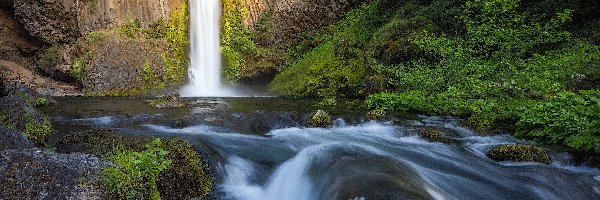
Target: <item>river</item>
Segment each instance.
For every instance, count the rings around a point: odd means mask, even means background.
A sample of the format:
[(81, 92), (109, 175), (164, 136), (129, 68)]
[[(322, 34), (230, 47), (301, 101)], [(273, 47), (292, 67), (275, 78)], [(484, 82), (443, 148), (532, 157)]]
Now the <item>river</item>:
[[(528, 142), (516, 139), (508, 134), (480, 134), (460, 125), (460, 118), (411, 115), (401, 115), (381, 121), (367, 121), (362, 116), (364, 112), (358, 101), (342, 102), (335, 106), (320, 106), (317, 101), (279, 98), (199, 98), (187, 99), (192, 104), (185, 108), (163, 109), (149, 108), (140, 98), (84, 98), (59, 98), (60, 105), (46, 110), (57, 130), (64, 134), (74, 134), (86, 128), (109, 128), (121, 134), (170, 138), (175, 137), (185, 139), (196, 146), (210, 165), (216, 185), (212, 199), (287, 200), (335, 199), (600, 199), (600, 169), (572, 165), (572, 157), (568, 153), (551, 151), (553, 162), (549, 165), (537, 163), (495, 162), (486, 157), (485, 153), (493, 147), (502, 144), (529, 144)], [(330, 128), (306, 128), (302, 126), (309, 113), (318, 109), (327, 109), (335, 118), (335, 125)], [(418, 133), (425, 128), (434, 128), (441, 131), (446, 141), (438, 142), (421, 138)]]

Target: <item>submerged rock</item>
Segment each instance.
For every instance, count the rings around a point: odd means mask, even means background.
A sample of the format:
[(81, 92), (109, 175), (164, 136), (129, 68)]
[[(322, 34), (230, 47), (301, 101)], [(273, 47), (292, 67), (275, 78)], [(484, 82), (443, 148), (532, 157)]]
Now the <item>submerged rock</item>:
[(542, 163), (549, 164), (551, 160), (549, 154), (545, 150), (540, 147), (529, 145), (514, 144), (512, 145), (503, 145), (495, 147), (488, 152), (487, 155), (489, 158), (495, 161), (506, 161), (529, 162), (537, 162)]
[(439, 130), (431, 129), (425, 129), (421, 131), (421, 137), (428, 139), (439, 139), (442, 135), (440, 131)]
[(184, 101), (178, 96), (174, 95), (170, 95), (168, 96), (164, 96), (157, 99), (145, 101), (147, 102), (149, 106), (159, 108), (176, 108), (185, 107), (186, 105), (185, 101)]
[(306, 123), (306, 126), (309, 127), (317, 127), (324, 128), (333, 125), (333, 121), (332, 118), (328, 112), (321, 110), (319, 110), (314, 113), (310, 115)]
[(2, 194), (2, 199), (105, 199), (104, 193), (97, 182), (100, 176), (100, 172), (103, 162), (97, 157), (86, 154), (79, 153), (63, 154), (53, 153), (37, 149), (28, 149), (24, 150), (8, 150), (0, 151), (0, 194)]

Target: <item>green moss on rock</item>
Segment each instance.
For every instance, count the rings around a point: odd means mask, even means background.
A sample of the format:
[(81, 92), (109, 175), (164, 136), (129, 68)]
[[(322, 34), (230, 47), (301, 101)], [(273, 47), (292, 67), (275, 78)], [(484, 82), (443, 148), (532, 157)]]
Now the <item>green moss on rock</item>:
[(422, 138), (431, 139), (437, 139), (441, 137), (442, 135), (440, 131), (439, 130), (431, 129), (425, 129), (421, 131), (421, 136)]
[[(212, 180), (208, 173), (208, 168), (195, 148), (190, 144), (185, 141), (178, 139), (163, 139), (159, 147), (170, 152), (165, 158), (172, 161), (171, 166), (161, 173), (157, 183), (158, 190), (162, 199), (189, 199), (202, 196), (206, 197), (212, 192)], [(125, 150), (132, 151), (141, 152), (145, 150), (145, 145), (152, 141), (152, 138), (135, 137), (119, 135), (108, 129), (96, 129), (86, 131), (76, 135), (67, 136), (60, 140), (57, 145), (59, 151), (68, 152), (86, 152), (105, 157), (119, 147)]]
[(185, 107), (186, 103), (179, 97), (174, 95), (170, 95), (168, 96), (164, 96), (157, 99), (149, 100), (146, 101), (150, 107), (161, 108), (178, 108)]
[(319, 110), (314, 113), (310, 115), (306, 123), (306, 126), (309, 127), (319, 127), (324, 128), (333, 125), (333, 121), (332, 118), (328, 112), (321, 110)]
[(385, 110), (377, 109), (376, 110), (371, 110), (369, 111), (365, 114), (365, 118), (369, 120), (380, 120), (384, 118), (385, 118), (386, 114)]
[(531, 145), (526, 145), (515, 144), (511, 145), (504, 145), (498, 146), (490, 150), (487, 154), (489, 158), (495, 161), (506, 161), (529, 162), (537, 162), (542, 163), (549, 164), (551, 160), (550, 155), (543, 149), (539, 147)]

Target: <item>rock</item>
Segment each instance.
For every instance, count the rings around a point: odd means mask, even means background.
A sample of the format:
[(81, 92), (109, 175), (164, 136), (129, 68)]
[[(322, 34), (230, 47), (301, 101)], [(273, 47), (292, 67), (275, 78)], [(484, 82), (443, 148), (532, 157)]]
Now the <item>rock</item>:
[(495, 161), (506, 161), (529, 162), (537, 162), (547, 164), (549, 164), (551, 160), (549, 154), (543, 149), (537, 146), (529, 145), (514, 144), (512, 145), (503, 145), (495, 147), (488, 152), (487, 151), (487, 156), (491, 159)]
[[(173, 162), (165, 171), (161, 172), (157, 185), (159, 191), (161, 196), (166, 199), (189, 199), (201, 196), (208, 196), (212, 190), (212, 179), (209, 175), (208, 167), (205, 162), (194, 147), (186, 141), (179, 139), (165, 139), (161, 141), (160, 148), (170, 152), (165, 157)], [(57, 150), (61, 152), (85, 152), (100, 156), (105, 156), (111, 153), (115, 148), (119, 147), (129, 151), (135, 151), (140, 152), (145, 150), (145, 145), (152, 141), (152, 138), (124, 136), (119, 135), (108, 129), (97, 129), (85, 131), (76, 135), (67, 136), (57, 142)]]
[(99, 158), (86, 154), (77, 153), (67, 154), (61, 154), (45, 152), (39, 149), (28, 149), (24, 150), (8, 150), (0, 151), (0, 194), (2, 194), (2, 199), (105, 199), (105, 192), (100, 189), (98, 182), (103, 163)]
[(325, 128), (330, 126), (333, 125), (333, 121), (332, 118), (328, 112), (321, 110), (319, 110), (314, 113), (310, 115), (306, 123), (306, 126), (309, 127), (316, 127)]
[(30, 141), (21, 133), (13, 129), (7, 127), (3, 125), (1, 121), (0, 122), (0, 151), (4, 150), (15, 149), (23, 149), (34, 148), (34, 144)]
[(63, 4), (57, 1), (39, 0), (19, 0), (13, 2), (13, 7), (15, 11), (15, 15), (20, 21), (31, 35), (50, 44), (57, 43), (66, 43), (75, 41), (81, 34), (78, 29), (77, 14), (74, 8), (76, 4)]
[(185, 107), (186, 103), (177, 95), (171, 95), (167, 96), (164, 96), (157, 99), (145, 101), (147, 102), (149, 106), (161, 109), (164, 108), (176, 108)]
[(0, 117), (2, 118), (2, 122), (5, 126), (13, 128), (21, 132), (30, 140), (37, 145), (43, 145), (49, 136), (54, 133), (52, 126), (45, 116), (40, 113), (28, 102), (23, 97), (17, 96), (7, 96), (0, 99)]
[(421, 131), (421, 134), (422, 138), (431, 139), (437, 139), (441, 137), (442, 135), (440, 131), (439, 130), (431, 129), (425, 129)]
[(370, 110), (372, 111), (368, 111), (365, 115), (365, 118), (369, 120), (379, 120), (383, 119), (386, 115), (386, 112), (383, 110)]

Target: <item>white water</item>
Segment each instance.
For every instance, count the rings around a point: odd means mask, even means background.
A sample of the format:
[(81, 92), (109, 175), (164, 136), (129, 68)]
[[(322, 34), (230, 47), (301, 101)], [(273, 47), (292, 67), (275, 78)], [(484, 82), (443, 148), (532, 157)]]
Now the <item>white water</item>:
[(223, 87), (221, 81), (221, 58), (219, 46), (220, 40), (220, 5), (219, 0), (192, 0), (190, 3), (190, 65), (188, 71), (190, 83), (181, 90), (180, 94), (185, 97), (220, 97), (233, 96), (234, 93)]

